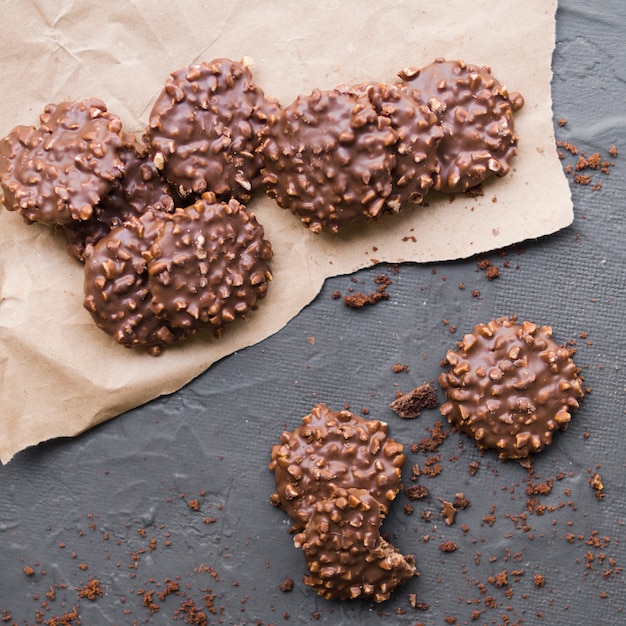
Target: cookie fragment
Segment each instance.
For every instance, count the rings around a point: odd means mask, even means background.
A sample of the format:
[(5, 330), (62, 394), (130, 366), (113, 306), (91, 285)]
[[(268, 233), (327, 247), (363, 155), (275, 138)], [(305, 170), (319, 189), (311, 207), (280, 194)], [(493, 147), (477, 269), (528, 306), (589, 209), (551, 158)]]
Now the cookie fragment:
[(192, 205), (183, 209), (177, 209), (165, 223), (150, 250), (148, 272), (152, 295), (151, 310), (174, 327), (190, 332), (209, 327), (218, 335), (223, 334), (225, 325), (239, 318), (246, 318), (250, 312), (258, 308), (258, 301), (265, 297), (271, 275), (269, 263), (272, 257), (272, 247), (264, 237), (264, 230), (252, 213), (248, 213), (243, 205), (233, 198), (227, 203), (218, 203), (214, 194), (207, 192)]
[(419, 416), (423, 408), (435, 408), (439, 404), (435, 389), (430, 383), (426, 383), (415, 388), (411, 391), (395, 399), (390, 405), (391, 409), (404, 419), (413, 419)]
[(227, 200), (231, 196), (245, 203), (260, 183), (261, 158), (257, 153), (260, 132), (269, 120), (277, 116), (280, 108), (276, 100), (265, 96), (263, 92), (254, 82), (246, 60), (239, 62), (222, 58), (184, 67), (171, 73), (152, 109), (146, 134), (156, 167), (162, 172), (166, 179), (176, 186), (180, 195), (186, 197), (212, 190), (219, 199)]
[(477, 326), (459, 342), (457, 350), (450, 350), (444, 358), (449, 370), (439, 375), (438, 382), (445, 392), (447, 400), (439, 409), (451, 424), (475, 439), (478, 448), (495, 450), (502, 459), (517, 459), (520, 463), (528, 465), (533, 455), (552, 442), (553, 434), (559, 430), (565, 430), (584, 395), (582, 380), (568, 350), (554, 343), (550, 326), (539, 327), (528, 320), (518, 324), (514, 319), (503, 317)]
[(520, 110), (525, 102), (519, 92), (510, 92), (492, 75), (489, 67), (468, 64), (461, 60), (448, 61), (440, 58), (422, 68), (409, 67), (400, 71), (399, 75), (407, 92), (421, 102), (428, 103), (430, 107), (440, 118), (444, 135), (439, 143), (437, 153), (441, 169), (435, 178), (434, 190), (451, 193), (464, 191), (481, 183), (493, 175), (504, 176), (509, 172), (511, 159), (517, 155), (518, 138), (514, 127), (513, 112)]
[(93, 213), (94, 207), (108, 193), (116, 179), (122, 176), (123, 168), (120, 153), (123, 144), (120, 118), (108, 112), (106, 105), (99, 99), (89, 98), (84, 100), (63, 102), (59, 104), (48, 104), (40, 116), (40, 126), (18, 126), (0, 141), (0, 183), (4, 196), (4, 204), (8, 210), (17, 211), (27, 223), (37, 222), (53, 225), (89, 219)]
[(369, 492), (378, 503), (383, 514), (388, 512), (389, 506), (401, 488), (401, 468), (405, 460), (402, 445), (387, 436), (387, 424), (377, 420), (366, 420), (345, 410), (334, 412), (324, 404), (318, 404), (302, 420), (302, 424), (291, 432), (285, 430), (280, 438), (280, 443), (272, 446), (270, 468), (274, 473), (277, 489), (270, 499), (273, 505), (281, 508), (291, 517), (297, 530), (304, 530), (312, 515), (317, 502), (333, 496), (338, 489), (363, 489)]
[(303, 579), (306, 584), (316, 589), (319, 595), (327, 599), (350, 600), (360, 598), (369, 598), (378, 603), (387, 600), (395, 589), (417, 574), (412, 557), (403, 555), (380, 535), (380, 528), (383, 517), (380, 504), (366, 489), (337, 489), (332, 496), (316, 503), (306, 529), (294, 536), (294, 546), (302, 548), (310, 574)]
[(261, 153), (263, 160), (263, 181), (268, 196), (274, 199), (281, 207), (292, 211), (313, 232), (318, 233), (324, 229), (335, 234), (343, 225), (364, 219), (375, 219), (380, 216), (393, 189), (392, 171), (395, 161), (390, 148), (397, 143), (397, 136), (386, 117), (380, 116), (366, 95), (348, 91), (315, 89), (309, 96), (300, 96), (262, 131)]

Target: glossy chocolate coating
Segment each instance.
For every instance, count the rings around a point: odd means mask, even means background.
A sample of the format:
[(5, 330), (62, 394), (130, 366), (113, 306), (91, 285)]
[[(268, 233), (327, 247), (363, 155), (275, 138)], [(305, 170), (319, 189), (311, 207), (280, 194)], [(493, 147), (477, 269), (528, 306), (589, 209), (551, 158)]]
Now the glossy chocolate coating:
[(285, 511), (292, 519), (297, 530), (304, 530), (313, 513), (316, 502), (332, 497), (338, 488), (367, 490), (378, 501), (382, 513), (386, 514), (389, 506), (401, 487), (401, 468), (405, 460), (402, 445), (387, 436), (387, 424), (376, 420), (366, 420), (345, 410), (336, 413), (323, 404), (318, 404), (302, 420), (302, 424), (291, 432), (285, 431), (280, 438), (280, 443), (272, 446), (270, 468), (274, 473), (277, 489), (271, 497), (271, 502)]
[(271, 244), (264, 238), (264, 230), (252, 213), (248, 213), (243, 205), (233, 199), (226, 203), (217, 202), (214, 194), (207, 192), (192, 205), (184, 209), (177, 209), (166, 223), (151, 249), (148, 271), (152, 294), (152, 309), (159, 317), (166, 318), (171, 325), (185, 330), (211, 328), (218, 336), (223, 333), (225, 325), (239, 318), (246, 318), (250, 312), (258, 308), (258, 301), (265, 296), (271, 276), (269, 264), (272, 256)]
[(457, 350), (449, 350), (445, 360), (450, 369), (440, 375), (438, 380), (448, 400), (439, 409), (451, 424), (475, 439), (479, 448), (495, 450), (502, 459), (517, 459), (526, 464), (529, 457), (551, 443), (555, 431), (566, 429), (584, 394), (581, 378), (568, 350), (553, 342), (551, 328), (526, 321), (520, 324), (508, 318), (499, 318), (488, 323), (477, 325), (472, 333), (466, 335)]
[(122, 145), (121, 122), (117, 116), (110, 114), (102, 100), (91, 99), (47, 105), (40, 117), (40, 127), (17, 126), (0, 143), (0, 178), (6, 209), (19, 212), (27, 222), (39, 222), (53, 225), (89, 219), (98, 203), (110, 190), (115, 180), (122, 176), (123, 166), (120, 156)]
[(158, 354), (161, 348), (184, 336), (183, 332), (178, 329), (173, 329), (167, 321), (158, 318), (151, 309), (151, 294), (146, 260), (148, 251), (162, 228), (165, 214), (149, 210), (140, 217), (132, 217), (122, 226), (113, 229), (94, 246), (89, 246), (86, 252), (84, 289), (85, 293), (84, 305), (98, 327), (111, 336), (119, 343), (128, 347), (147, 346), (153, 354)]
[(399, 140), (388, 119), (378, 114), (367, 95), (338, 90), (326, 91), (316, 89), (308, 96), (300, 96), (275, 119), (262, 134), (263, 140), (260, 150), (263, 157), (263, 182), (268, 196), (276, 200), (279, 205), (297, 215), (305, 226), (317, 233), (324, 229), (335, 233), (345, 224), (360, 220), (378, 218), (384, 210), (393, 188), (392, 170), (395, 164), (392, 148)]
[(85, 250), (89, 245), (94, 245), (111, 230), (119, 226), (132, 217), (140, 216), (149, 208), (171, 212), (180, 201), (174, 189), (160, 176), (144, 143), (138, 141), (134, 135), (125, 135), (120, 157), (123, 164), (123, 176), (115, 180), (110, 190), (94, 208), (92, 216), (87, 220), (74, 220), (59, 227), (67, 239), (68, 254), (83, 262)]
[(306, 584), (316, 589), (319, 595), (328, 599), (349, 600), (359, 598), (382, 602), (388, 599), (393, 591), (417, 573), (411, 557), (405, 557), (393, 546), (380, 536), (380, 527), (383, 517), (380, 504), (368, 491), (360, 489), (339, 489), (329, 498), (316, 502), (306, 529), (294, 536), (294, 546), (302, 548), (310, 574), (303, 579)]
[(243, 62), (237, 62), (226, 59), (217, 59), (212, 61), (184, 67), (171, 74), (151, 111), (149, 125), (146, 132), (155, 163), (169, 181), (176, 186), (181, 196), (186, 197), (208, 191), (213, 191), (220, 200), (234, 197), (245, 203), (260, 182), (261, 157), (256, 152), (259, 142), (258, 134), (270, 118), (277, 117), (280, 107), (275, 99), (265, 97), (263, 91), (253, 83), (250, 68)]
[[(420, 103), (406, 94), (405, 90), (398, 85), (381, 83), (364, 83), (350, 89), (366, 96), (379, 115), (388, 119), (391, 127), (396, 134), (397, 140), (392, 149), (395, 163), (392, 169), (393, 187), (390, 195), (385, 202), (385, 211), (394, 213), (399, 211), (408, 203), (420, 204), (434, 182), (434, 177), (439, 170), (439, 162), (437, 156), (437, 147), (443, 135), (443, 131), (436, 116), (426, 104)], [(344, 91), (351, 88), (340, 88)]]
[(514, 128), (513, 113), (523, 106), (523, 98), (518, 92), (510, 93), (492, 76), (490, 68), (467, 64), (460, 60), (454, 61), (438, 60), (420, 69), (409, 67), (399, 73), (407, 92), (420, 102), (427, 103), (441, 119), (444, 136), (439, 143), (437, 153), (441, 171), (436, 175), (434, 189), (444, 192), (459, 192), (475, 186), (494, 175), (503, 176), (509, 172), (511, 159), (517, 154), (518, 137)]

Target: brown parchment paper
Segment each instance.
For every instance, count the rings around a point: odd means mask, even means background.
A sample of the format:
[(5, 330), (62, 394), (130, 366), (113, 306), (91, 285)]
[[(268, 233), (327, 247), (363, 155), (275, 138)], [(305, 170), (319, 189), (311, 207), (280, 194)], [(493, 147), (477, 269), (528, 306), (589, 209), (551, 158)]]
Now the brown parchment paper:
[(422, 262), (455, 259), (549, 234), (572, 223), (570, 191), (555, 150), (550, 89), (552, 52), (554, 47), (556, 0), (526, 0), (523, 5), (482, 0), (437, 2), (417, 0), (306, 0), (290, 1), (136, 0), (3, 2), (3, 36), (0, 42), (0, 137), (19, 124), (36, 124), (45, 103), (96, 96), (123, 119), (126, 131), (142, 132), (150, 109), (169, 72), (191, 63), (221, 57), (252, 57), (255, 82), (286, 105), (302, 92), (365, 80), (392, 81), (405, 65), (424, 65), (439, 57), (490, 65), (496, 78), (524, 95), (527, 104), (515, 118), (521, 146), (510, 175), (486, 186), (483, 198), (430, 196), (428, 204), (376, 224), (360, 225), (339, 236), (311, 234), (293, 216), (259, 194), (250, 204), (274, 247), (273, 279), (267, 299), (249, 321), (233, 324), (219, 342), (208, 336), (196, 337), (156, 357), (122, 348), (94, 326), (82, 303), (82, 266), (66, 255), (63, 241), (45, 226), (26, 226), (18, 215), (0, 210), (0, 459), (5, 464), (20, 449), (50, 438), (75, 435), (130, 408), (177, 389), (224, 356), (275, 333), (316, 296), (326, 277), (350, 272), (376, 262)]

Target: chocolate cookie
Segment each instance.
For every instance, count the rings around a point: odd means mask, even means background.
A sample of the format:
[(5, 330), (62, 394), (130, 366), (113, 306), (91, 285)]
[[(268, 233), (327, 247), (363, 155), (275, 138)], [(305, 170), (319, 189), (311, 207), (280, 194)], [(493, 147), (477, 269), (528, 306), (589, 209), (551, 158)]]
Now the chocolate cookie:
[(226, 200), (232, 196), (245, 203), (260, 182), (261, 157), (256, 152), (259, 142), (258, 134), (270, 118), (277, 117), (280, 107), (275, 99), (265, 97), (263, 91), (253, 82), (251, 71), (245, 62), (236, 62), (225, 58), (181, 68), (171, 74), (151, 111), (147, 136), (156, 167), (162, 171), (166, 179), (176, 186), (181, 196), (186, 197), (208, 191), (214, 192), (219, 199)]
[(145, 144), (138, 141), (134, 135), (124, 135), (124, 143), (120, 156), (123, 166), (123, 176), (115, 180), (111, 189), (94, 208), (92, 216), (86, 220), (74, 220), (59, 227), (67, 239), (68, 254), (83, 262), (85, 250), (89, 245), (94, 245), (111, 230), (119, 226), (132, 217), (140, 216), (149, 208), (171, 212), (181, 201), (172, 187), (160, 176), (153, 163), (152, 158)]
[(84, 100), (47, 105), (41, 115), (39, 127), (17, 126), (0, 143), (0, 179), (6, 208), (21, 214), (27, 222), (39, 222), (53, 225), (89, 219), (98, 203), (110, 190), (115, 180), (122, 176), (123, 166), (120, 156), (122, 145), (121, 122), (118, 117), (108, 112), (104, 102), (91, 98)]
[(348, 600), (360, 598), (373, 600), (378, 603), (387, 600), (395, 589), (417, 574), (412, 557), (403, 555), (380, 535), (380, 528), (383, 517), (380, 503), (368, 491), (360, 489), (338, 489), (331, 497), (315, 503), (309, 522), (305, 530), (294, 536), (294, 546), (302, 548), (310, 574), (303, 579), (306, 584), (316, 589), (319, 595), (328, 599)]
[(441, 171), (436, 175), (434, 189), (444, 192), (459, 192), (478, 185), (493, 175), (503, 176), (509, 172), (511, 159), (517, 154), (518, 137), (514, 128), (513, 113), (523, 106), (524, 100), (518, 92), (510, 92), (492, 76), (490, 68), (467, 64), (460, 60), (450, 61), (439, 59), (421, 69), (410, 67), (398, 72), (406, 91), (420, 102), (427, 103), (440, 118), (444, 133), (443, 139), (439, 143), (437, 153)]
[(264, 230), (251, 212), (233, 198), (227, 203), (218, 203), (214, 194), (207, 192), (192, 205), (184, 209), (177, 209), (166, 223), (151, 249), (148, 271), (152, 294), (152, 311), (175, 327), (186, 330), (210, 328), (218, 335), (223, 334), (225, 325), (237, 318), (246, 318), (249, 312), (258, 309), (258, 301), (265, 296), (271, 276), (269, 264), (272, 254), (271, 244), (264, 238)]
[(280, 438), (280, 443), (272, 447), (269, 467), (274, 473), (277, 491), (270, 497), (272, 504), (284, 510), (292, 519), (297, 530), (303, 530), (311, 518), (317, 502), (332, 497), (338, 489), (360, 489), (368, 491), (379, 504), (382, 514), (386, 514), (389, 506), (401, 487), (401, 468), (405, 460), (402, 445), (387, 436), (387, 424), (376, 420), (366, 420), (345, 410), (336, 413), (323, 404), (318, 404), (302, 420), (302, 424), (291, 432), (285, 431)]
[(323, 229), (335, 233), (344, 225), (358, 220), (379, 218), (392, 194), (394, 182), (392, 171), (396, 163), (392, 148), (398, 143), (398, 137), (387, 118), (378, 114), (367, 95), (349, 91), (324, 91), (317, 89), (308, 96), (300, 96), (270, 123), (262, 135), (263, 140), (260, 150), (264, 162), (263, 179), (268, 197), (275, 199), (280, 206), (293, 212), (311, 231), (318, 233)]
[(139, 217), (132, 217), (121, 226), (113, 229), (93, 246), (88, 246), (85, 256), (84, 305), (98, 327), (111, 336), (119, 343), (128, 347), (146, 346), (152, 354), (158, 354), (163, 347), (185, 336), (184, 332), (171, 326), (168, 321), (158, 318), (151, 308), (152, 294), (148, 277), (147, 260), (148, 251), (162, 228), (166, 214), (150, 210)]
[(407, 203), (420, 204), (434, 182), (434, 177), (439, 170), (439, 162), (437, 156), (437, 147), (443, 135), (443, 131), (436, 116), (427, 105), (419, 102), (407, 95), (406, 91), (398, 85), (381, 83), (364, 83), (351, 88), (341, 87), (342, 91), (353, 90), (366, 96), (379, 115), (389, 120), (389, 124), (396, 134), (397, 140), (392, 148), (395, 164), (392, 169), (393, 188), (385, 204), (385, 212), (397, 212)]
[(551, 443), (554, 432), (566, 429), (584, 394), (582, 380), (568, 350), (557, 345), (552, 338), (552, 328), (525, 321), (520, 325), (514, 319), (500, 318), (485, 324), (480, 324), (458, 344), (458, 349), (449, 351), (444, 359), (450, 370), (441, 374), (438, 380), (448, 400), (439, 409), (451, 424), (475, 439), (480, 449), (493, 449), (504, 459), (516, 459), (527, 466), (532, 455)]

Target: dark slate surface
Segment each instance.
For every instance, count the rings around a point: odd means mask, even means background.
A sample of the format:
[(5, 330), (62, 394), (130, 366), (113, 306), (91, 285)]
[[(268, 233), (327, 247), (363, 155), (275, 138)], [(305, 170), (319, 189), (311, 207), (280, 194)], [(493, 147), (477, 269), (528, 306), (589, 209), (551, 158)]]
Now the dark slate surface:
[[(626, 547), (623, 524), (626, 518), (624, 421), (625, 283), (624, 219), (626, 159), (607, 155), (611, 144), (626, 154), (626, 4), (621, 0), (602, 2), (562, 0), (558, 12), (553, 88), (556, 137), (615, 162), (608, 175), (591, 170), (591, 185), (570, 182), (575, 205), (575, 224), (555, 235), (485, 256), (501, 269), (501, 277), (489, 282), (475, 259), (431, 265), (381, 266), (328, 280), (318, 298), (276, 336), (224, 359), (179, 392), (132, 411), (71, 440), (57, 440), (23, 452), (0, 470), (0, 610), (7, 624), (166, 624), (193, 620), (193, 605), (212, 624), (369, 624), (384, 621), (395, 624), (624, 624)], [(293, 428), (317, 401), (337, 409), (345, 405), (388, 422), (390, 434), (407, 446), (420, 440), (440, 417), (437, 410), (425, 411), (418, 420), (403, 421), (387, 407), (395, 394), (437, 377), (444, 352), (478, 323), (507, 314), (553, 326), (557, 342), (576, 342), (576, 357), (591, 390), (567, 432), (535, 460), (536, 478), (515, 463), (501, 463), (492, 455), (481, 456), (469, 440), (452, 433), (440, 448), (442, 473), (419, 481), (430, 489), (427, 498), (413, 502), (412, 516), (403, 509), (410, 501), (400, 493), (383, 528), (402, 552), (414, 554), (421, 574), (382, 605), (326, 602), (303, 584), (304, 557), (292, 546), (287, 516), (267, 503), (274, 481), (267, 467), (270, 448), (285, 426)], [(332, 292), (373, 291), (378, 274), (390, 275), (389, 300), (357, 311), (346, 308)], [(459, 491), (472, 501), (448, 527), (440, 516), (439, 498), (450, 500)], [(544, 512), (530, 512), (527, 489), (552, 479), (552, 491), (537, 496)], [(599, 500), (588, 481), (595, 472), (601, 475), (606, 498)], [(408, 452), (405, 485), (413, 463), (423, 466), (429, 455)], [(91, 578), (98, 581), (103, 596), (81, 597)], [(438, 546), (445, 541), (457, 543), (457, 551), (445, 554)], [(542, 189), (531, 189), (527, 202), (541, 201)], [(280, 583), (292, 577), (293, 591), (280, 591)], [(408, 372), (392, 373), (393, 364), (408, 364)], [(171, 582), (178, 584), (178, 593), (164, 594)], [(480, 467), (473, 477), (467, 470), (473, 460)], [(508, 585), (493, 584), (504, 570)], [(412, 608), (409, 595), (415, 593), (421, 608)], [(575, 165), (577, 158), (567, 153), (563, 163)], [(546, 581), (541, 587), (534, 584), (537, 573)]]

